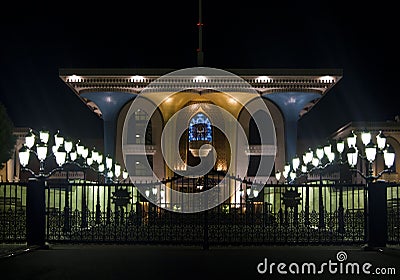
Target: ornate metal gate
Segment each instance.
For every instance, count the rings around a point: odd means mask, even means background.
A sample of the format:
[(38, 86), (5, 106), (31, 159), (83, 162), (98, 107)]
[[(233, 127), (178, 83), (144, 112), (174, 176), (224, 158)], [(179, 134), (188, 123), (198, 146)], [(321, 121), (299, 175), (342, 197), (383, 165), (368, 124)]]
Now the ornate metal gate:
[[(367, 193), (364, 185), (341, 185), (335, 184), (317, 185), (266, 185), (257, 197), (248, 198), (245, 190), (249, 183), (242, 180), (243, 191), (240, 200), (231, 199), (208, 211), (190, 214), (179, 213), (178, 204), (175, 212), (167, 211), (148, 202), (146, 194), (153, 195), (151, 188), (145, 195), (139, 194), (133, 184), (118, 184), (114, 185), (47, 182), (46, 190), (46, 240), (50, 242), (88, 242), (178, 244), (316, 244), (330, 243), (343, 244), (365, 243), (368, 218), (365, 210)], [(26, 196), (28, 185), (24, 183), (0, 183), (0, 242), (25, 242), (27, 233), (26, 224), (27, 203)], [(389, 183), (386, 187), (387, 215), (387, 243), (400, 244), (400, 185)], [(170, 180), (169, 187), (196, 187), (195, 183)]]
[(0, 183), (0, 242), (26, 242), (26, 185), (17, 183)]
[[(152, 193), (151, 186), (145, 195), (140, 194), (132, 184), (64, 184), (48, 183), (46, 191), (47, 217), (47, 241), (52, 242), (105, 242), (191, 244), (282, 244), (363, 243), (366, 239), (367, 214), (365, 210), (367, 196), (365, 185), (339, 185), (335, 184), (317, 185), (310, 184), (298, 185), (266, 185), (256, 197), (249, 197), (244, 190), (240, 197), (236, 196), (214, 208), (204, 212), (187, 214), (179, 212), (179, 205), (174, 205), (174, 212), (156, 206), (148, 202), (147, 196), (158, 194)], [(175, 188), (179, 186), (194, 190), (199, 185), (191, 179), (186, 181), (170, 180), (167, 187)], [(246, 190), (250, 182), (241, 179), (242, 189)]]

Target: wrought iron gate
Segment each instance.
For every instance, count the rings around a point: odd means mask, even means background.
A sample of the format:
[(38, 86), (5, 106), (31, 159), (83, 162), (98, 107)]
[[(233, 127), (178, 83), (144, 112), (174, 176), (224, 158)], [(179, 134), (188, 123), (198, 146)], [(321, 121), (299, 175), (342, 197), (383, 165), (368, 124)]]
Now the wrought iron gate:
[(0, 242), (24, 242), (26, 239), (26, 184), (10, 183), (0, 183)]
[(387, 234), (388, 232), (387, 242), (390, 244), (400, 244), (400, 186), (397, 184), (391, 184), (386, 187), (387, 191), (387, 223), (388, 229)]
[[(149, 203), (145, 195), (140, 195), (133, 184), (121, 184), (103, 185), (87, 184), (48, 184), (46, 197), (47, 205), (47, 240), (51, 242), (113, 242), (136, 243), (206, 244), (284, 244), (365, 243), (367, 216), (365, 209), (367, 196), (365, 185), (314, 185), (310, 184), (298, 185), (266, 185), (257, 197), (247, 198), (245, 193), (241, 198), (235, 197), (208, 211), (188, 214), (179, 212), (179, 205), (174, 205), (175, 213)], [(170, 180), (171, 187), (197, 188), (189, 181), (181, 182)], [(248, 182), (241, 180), (240, 183), (246, 191)], [(150, 188), (147, 195), (153, 195)]]
[[(340, 185), (336, 184), (316, 185), (266, 185), (261, 193), (255, 198), (248, 199), (244, 191), (244, 197), (238, 200), (233, 199), (223, 202), (219, 206), (204, 212), (189, 214), (180, 213), (178, 204), (175, 212), (168, 211), (149, 203), (145, 195), (139, 194), (133, 184), (112, 184), (114, 185), (47, 182), (46, 190), (46, 241), (51, 242), (89, 242), (175, 244), (304, 244), (350, 244), (366, 242), (366, 236), (368, 218), (366, 208), (367, 191), (364, 185)], [(27, 204), (26, 197), (28, 185), (24, 183), (0, 183), (0, 242), (26, 242), (26, 208)], [(387, 243), (400, 244), (400, 185), (389, 183), (386, 187), (387, 213)], [(190, 182), (179, 182), (180, 186), (190, 187)], [(247, 182), (241, 181), (245, 191)]]

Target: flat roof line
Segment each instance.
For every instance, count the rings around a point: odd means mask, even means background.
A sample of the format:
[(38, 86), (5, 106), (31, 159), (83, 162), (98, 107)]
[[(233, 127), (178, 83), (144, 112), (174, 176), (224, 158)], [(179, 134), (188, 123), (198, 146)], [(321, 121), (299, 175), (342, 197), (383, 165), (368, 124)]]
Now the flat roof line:
[[(100, 75), (105, 76), (122, 75), (120, 76), (138, 75), (161, 76), (178, 70), (180, 69), (158, 68), (62, 68), (58, 70), (60, 76), (77, 75), (81, 75), (96, 76)], [(305, 69), (297, 69), (275, 68), (270, 68), (240, 69), (228, 69), (221, 69), (239, 75), (253, 76), (262, 75), (271, 75), (278, 76), (282, 75), (295, 76), (309, 76), (324, 75), (343, 76), (343, 70), (335, 68), (327, 68)]]

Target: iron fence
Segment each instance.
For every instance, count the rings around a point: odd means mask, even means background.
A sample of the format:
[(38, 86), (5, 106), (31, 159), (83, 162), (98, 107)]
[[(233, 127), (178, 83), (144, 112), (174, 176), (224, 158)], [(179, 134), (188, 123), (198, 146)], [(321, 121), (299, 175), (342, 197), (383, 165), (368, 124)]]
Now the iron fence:
[(387, 232), (388, 234), (387, 239), (388, 243), (395, 244), (400, 244), (400, 189), (400, 185), (397, 184), (393, 185), (387, 185), (387, 217), (388, 217), (387, 221), (387, 225), (388, 229)]
[[(159, 207), (149, 202), (147, 195), (155, 195), (150, 192), (142, 195), (133, 184), (101, 184), (48, 182), (46, 186), (46, 241), (51, 242), (87, 242), (177, 244), (239, 244), (243, 245), (258, 244), (346, 244), (365, 243), (367, 238), (367, 191), (364, 184), (308, 184), (294, 185), (272, 184), (265, 185), (257, 197), (248, 197), (245, 191), (251, 182), (240, 180), (244, 191), (242, 196), (236, 195), (207, 211), (196, 213), (179, 213), (180, 205), (169, 205), (167, 200)], [(26, 193), (29, 186), (24, 183), (0, 183), (0, 242), (24, 242), (26, 238)], [(387, 243), (400, 244), (400, 184), (387, 184)], [(178, 180), (171, 180), (166, 183), (167, 188), (195, 190), (196, 186), (194, 181), (183, 182)], [(176, 209), (173, 212), (164, 208)]]
[(5, 242), (9, 243), (18, 242), (24, 242), (26, 239), (26, 184), (10, 183), (0, 183), (0, 242)]
[[(210, 244), (261, 244), (360, 243), (365, 242), (367, 215), (365, 210), (366, 202), (366, 190), (364, 185), (337, 185), (333, 184), (317, 185), (313, 184), (295, 185), (266, 185), (257, 197), (252, 197), (233, 195), (230, 199), (207, 211), (196, 213), (179, 213), (180, 205), (170, 205), (165, 200), (160, 207), (154, 205), (131, 184), (106, 185), (90, 184), (48, 184), (46, 197), (47, 205), (47, 240), (54, 242), (105, 242), (199, 244), (206, 242)], [(195, 182), (190, 180), (186, 182), (169, 180), (166, 188), (178, 188), (196, 189)], [(241, 180), (240, 183), (246, 190), (248, 182)], [(176, 211), (165, 210), (164, 208), (176, 209)], [(146, 195), (153, 195), (149, 191)]]

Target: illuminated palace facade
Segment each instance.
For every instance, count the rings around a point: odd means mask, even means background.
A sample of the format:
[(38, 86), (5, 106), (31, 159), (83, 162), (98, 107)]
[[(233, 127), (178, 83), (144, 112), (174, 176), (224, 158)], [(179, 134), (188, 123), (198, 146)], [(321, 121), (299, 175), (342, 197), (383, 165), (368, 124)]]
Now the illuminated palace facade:
[[(237, 102), (228, 94), (221, 91), (210, 91), (207, 85), (208, 77), (202, 77), (200, 81), (197, 76), (185, 77), (174, 76), (172, 83), (188, 79), (195, 84), (194, 88), (178, 92), (161, 101), (156, 111), (150, 114), (144, 111), (137, 112), (127, 121), (133, 133), (127, 135), (127, 139), (123, 139), (123, 127), (130, 106), (146, 87), (164, 75), (174, 72), (174, 69), (60, 69), (59, 76), (84, 103), (104, 120), (104, 155), (108, 154), (124, 165), (122, 143), (128, 144), (123, 148), (135, 159), (130, 161), (126, 158), (127, 165), (132, 181), (149, 179), (145, 170), (141, 168), (142, 160), (147, 159), (151, 163), (153, 172), (160, 178), (172, 177), (175, 171), (181, 169), (186, 165), (195, 165), (197, 155), (190, 151), (190, 142), (196, 137), (201, 137), (213, 145), (218, 153), (214, 170), (225, 172), (231, 155), (225, 138), (213, 125), (214, 120), (210, 118), (208, 112), (210, 105), (215, 105), (229, 112), (241, 125), (248, 139), (248, 146), (245, 151), (250, 160), (246, 176), (251, 179), (262, 157), (275, 156), (275, 162), (270, 180), (274, 180), (273, 174), (277, 170), (282, 170), (285, 163), (295, 156), (297, 147), (297, 123), (300, 117), (309, 111), (342, 77), (342, 70), (334, 69), (227, 69), (226, 71), (244, 80), (265, 104), (271, 116), (276, 137), (275, 147), (268, 147), (260, 142), (259, 133), (263, 131), (263, 127), (256, 128), (252, 117), (244, 108), (244, 104)], [(171, 169), (166, 165), (162, 157), (161, 136), (164, 126), (174, 114), (186, 106), (196, 106), (187, 120), (187, 132), (184, 139), (178, 139), (183, 164), (175, 164)], [(137, 145), (145, 145), (145, 152), (138, 150)], [(245, 89), (238, 87), (234, 91), (241, 92)], [(224, 83), (229, 83), (230, 77), (225, 77)], [(202, 131), (202, 135), (196, 135), (196, 131)], [(148, 123), (147, 127), (143, 127), (143, 123)]]

